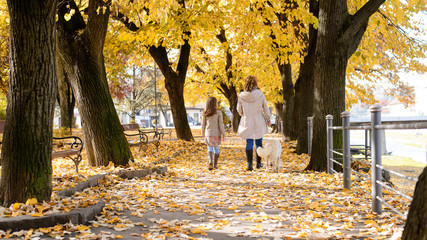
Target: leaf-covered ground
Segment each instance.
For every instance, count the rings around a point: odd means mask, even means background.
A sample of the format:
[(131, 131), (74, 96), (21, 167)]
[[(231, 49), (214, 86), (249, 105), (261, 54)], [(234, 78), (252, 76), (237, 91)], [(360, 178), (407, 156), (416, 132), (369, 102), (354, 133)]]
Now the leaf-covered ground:
[[(100, 168), (89, 167), (83, 162), (80, 168), (80, 173), (76, 175), (71, 160), (59, 159), (54, 161), (54, 192), (51, 203), (38, 203), (34, 198), (25, 204), (17, 203), (7, 208), (0, 208), (0, 217), (10, 217), (29, 214), (35, 217), (55, 212), (64, 212), (76, 207), (83, 207), (96, 203), (99, 198), (107, 202), (104, 211), (89, 225), (80, 225), (66, 224), (47, 228), (8, 232), (0, 231), (0, 237), (5, 238), (44, 239), (48, 238), (65, 239), (110, 239), (114, 238), (135, 239), (221, 239), (234, 238), (247, 239), (251, 237), (259, 239), (399, 239), (405, 222), (398, 216), (387, 211), (378, 217), (371, 212), (371, 196), (354, 188), (350, 191), (342, 189), (342, 175), (310, 172), (302, 172), (309, 160), (307, 156), (299, 156), (293, 153), (292, 143), (283, 143), (282, 168), (278, 173), (272, 173), (262, 169), (251, 172), (246, 171), (246, 159), (244, 149), (244, 141), (236, 137), (230, 137), (220, 147), (219, 170), (208, 171), (206, 148), (203, 142), (163, 141), (158, 153), (151, 146), (146, 153), (139, 152), (137, 148), (133, 149), (135, 160), (128, 169), (136, 169), (147, 168), (160, 159), (169, 159), (165, 164), (168, 168), (168, 173), (164, 175), (153, 174), (142, 179), (125, 180), (113, 175), (107, 175), (105, 180), (97, 187), (90, 188), (69, 198), (59, 198), (55, 192), (71, 187), (95, 174), (119, 171), (124, 169), (111, 166)], [(402, 203), (398, 198), (393, 205), (404, 212), (407, 208), (407, 201)], [(357, 183), (367, 190), (371, 189), (368, 181), (362, 181)]]

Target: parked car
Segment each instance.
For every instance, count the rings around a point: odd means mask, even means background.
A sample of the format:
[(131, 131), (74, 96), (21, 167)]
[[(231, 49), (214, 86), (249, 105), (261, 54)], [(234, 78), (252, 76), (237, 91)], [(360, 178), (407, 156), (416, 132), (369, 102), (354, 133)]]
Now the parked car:
[(187, 116), (188, 121), (190, 126), (199, 126), (202, 124), (199, 122), (194, 120), (191, 116)]

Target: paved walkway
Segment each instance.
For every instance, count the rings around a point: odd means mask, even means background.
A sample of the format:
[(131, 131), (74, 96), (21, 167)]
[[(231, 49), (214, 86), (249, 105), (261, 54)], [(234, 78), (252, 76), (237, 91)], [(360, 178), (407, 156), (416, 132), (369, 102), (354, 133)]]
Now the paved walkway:
[[(244, 142), (237, 138), (229, 138), (220, 148), (221, 152), (218, 170), (208, 171), (204, 145), (200, 143), (190, 143), (186, 146), (182, 143), (174, 148), (180, 148), (181, 154), (167, 163), (168, 171), (166, 175), (155, 174), (141, 179), (124, 180), (114, 175), (109, 175), (101, 185), (87, 190), (77, 196), (84, 198), (101, 198), (107, 203), (104, 211), (89, 225), (75, 226), (71, 224), (62, 225), (46, 230), (46, 234), (38, 237), (42, 239), (111, 239), (115, 238), (132, 239), (266, 239), (362, 239), (366, 238), (393, 239), (402, 231), (403, 221), (388, 212), (377, 219), (370, 211), (370, 201), (368, 196), (354, 192), (342, 191), (340, 178), (322, 173), (301, 173), (305, 159), (292, 154), (289, 145), (284, 145), (283, 153), (284, 167), (279, 173), (270, 173), (262, 169), (251, 172), (245, 171), (246, 161), (243, 148)], [(171, 153), (177, 149), (162, 149)]]

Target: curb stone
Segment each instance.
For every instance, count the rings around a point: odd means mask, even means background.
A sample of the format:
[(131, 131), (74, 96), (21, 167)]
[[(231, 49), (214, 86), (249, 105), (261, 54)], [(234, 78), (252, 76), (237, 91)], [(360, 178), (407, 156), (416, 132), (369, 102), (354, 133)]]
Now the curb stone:
[(73, 210), (68, 213), (55, 213), (39, 217), (35, 217), (27, 215), (10, 218), (0, 218), (0, 229), (5, 230), (19, 231), (20, 230), (35, 229), (39, 228), (55, 226), (57, 224), (64, 224), (70, 222), (74, 224), (83, 224), (88, 222), (94, 218), (97, 214), (101, 212), (105, 205), (105, 201), (101, 200), (100, 199), (98, 203), (89, 207), (78, 209)]
[[(74, 224), (85, 224), (92, 220), (102, 211), (105, 206), (105, 202), (99, 198), (97, 204), (84, 208), (74, 209), (67, 213), (55, 213), (46, 215), (39, 217), (35, 217), (28, 215), (26, 215), (8, 218), (0, 218), (0, 230), (9, 230), (16, 231), (41, 228), (54, 226), (58, 224), (65, 224), (70, 222)], [(58, 196), (65, 197), (69, 197), (73, 195), (77, 192), (80, 192), (87, 188), (99, 185), (100, 180), (103, 180), (107, 174), (99, 174), (91, 177), (87, 180), (78, 184), (77, 186), (69, 189), (57, 192)], [(158, 174), (163, 174), (167, 172), (167, 166), (158, 166), (151, 169), (133, 170), (121, 171), (116, 173), (119, 177), (128, 179), (135, 178), (144, 177), (153, 173), (154, 172)]]
[(63, 197), (69, 197), (73, 195), (77, 192), (80, 192), (87, 188), (95, 186), (98, 186), (100, 180), (103, 180), (107, 174), (98, 174), (100, 175), (95, 175), (91, 177), (85, 181), (80, 183), (75, 187), (69, 188), (69, 189), (57, 192), (57, 195)]

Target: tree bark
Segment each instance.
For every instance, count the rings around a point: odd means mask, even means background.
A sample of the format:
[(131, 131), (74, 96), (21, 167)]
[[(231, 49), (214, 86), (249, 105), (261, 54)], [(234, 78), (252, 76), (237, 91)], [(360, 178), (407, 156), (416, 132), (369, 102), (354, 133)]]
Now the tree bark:
[[(304, 58), (304, 62), (300, 66), (299, 75), (295, 84), (295, 88), (294, 119), (294, 125), (298, 130), (297, 147), (296, 152), (299, 154), (308, 153), (308, 140), (307, 117), (311, 117), (313, 114), (313, 105), (314, 97), (313, 93), (314, 81), (314, 72), (315, 54), (317, 39), (317, 30), (311, 24), (309, 27), (307, 52)], [(310, 11), (314, 16), (318, 17), (319, 8), (318, 7), (318, 0), (310, 0)]]
[(24, 202), (30, 198), (37, 198), (39, 202), (44, 201), (49, 201), (52, 193), (52, 166), (51, 162), (54, 106), (57, 89), (55, 65), (55, 23), (56, 1), (48, 0), (7, 0), (10, 18), (10, 64), (8, 100), (5, 128), (2, 145), (2, 163), (0, 187), (0, 205), (7, 207), (16, 202)]
[(316, 50), (315, 55), (316, 55), (314, 69), (314, 100), (313, 111), (314, 115), (313, 124), (313, 146), (311, 156), (310, 163), (305, 170), (326, 171), (326, 140), (325, 115), (332, 114), (334, 118), (333, 125), (340, 125), (341, 120), (340, 115), (345, 109), (345, 85), (346, 69), (348, 60), (357, 48), (366, 29), (369, 18), (381, 5), (386, 0), (369, 0), (354, 16), (348, 13), (346, 0), (329, 1), (327, 0), (319, 0), (319, 21)]
[(74, 123), (74, 115), (75, 99), (68, 78), (61, 60), (58, 54), (56, 58), (57, 67), (58, 91), (58, 102), (60, 106), (60, 127), (67, 130), (71, 133)]
[(402, 236), (402, 240), (411, 240), (415, 239), (420, 240), (427, 240), (427, 167), (425, 167), (423, 171), (419, 177), (418, 181), (416, 185), (412, 201), (410, 207), (406, 222)]
[[(64, 16), (69, 10), (68, 5), (72, 8), (76, 8), (74, 1), (67, 1), (63, 0), (58, 6), (58, 28), (57, 26), (59, 52), (67, 72), (70, 78), (71, 85), (77, 101), (82, 121), (83, 134), (86, 153), (89, 165), (96, 166), (107, 166), (111, 160), (115, 165), (127, 165), (132, 156), (128, 143), (123, 132), (119, 118), (109, 91), (104, 64), (103, 48), (110, 10), (106, 2), (99, 0), (90, 0), (88, 10), (88, 22), (86, 27), (84, 20), (77, 9), (70, 21), (65, 21)], [(83, 34), (78, 34), (77, 31), (84, 29)], [(105, 11), (96, 11), (99, 9), (105, 9)]]
[(283, 113), (282, 117), (283, 121), (283, 134), (291, 140), (295, 140), (297, 138), (296, 134), (298, 134), (292, 124), (294, 104), (294, 86), (292, 80), (292, 71), (290, 63), (282, 64), (278, 63), (278, 67), (280, 72), (283, 90)]

